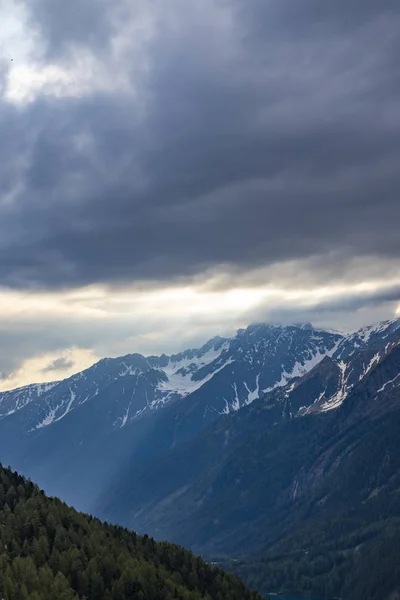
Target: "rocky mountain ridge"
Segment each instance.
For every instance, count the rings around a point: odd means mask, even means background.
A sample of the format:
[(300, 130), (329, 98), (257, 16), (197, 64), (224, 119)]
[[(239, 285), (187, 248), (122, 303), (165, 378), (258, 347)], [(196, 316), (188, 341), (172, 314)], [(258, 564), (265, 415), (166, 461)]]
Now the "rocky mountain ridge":
[[(232, 339), (215, 337), (199, 349), (188, 350), (173, 356), (145, 357), (137, 353), (114, 359), (103, 359), (90, 368), (63, 381), (30, 386), (0, 394), (0, 457), (4, 463), (37, 480), (49, 493), (59, 495), (81, 509), (93, 511), (109, 486), (126, 469), (134, 470), (140, 465), (158, 461), (172, 449), (195, 438), (221, 418), (239, 413), (261, 398), (266, 397), (265, 405), (275, 401), (276, 422), (289, 415), (294, 416), (328, 412), (339, 407), (354, 387), (385, 354), (400, 337), (400, 320), (396, 319), (347, 335), (322, 331), (311, 326), (291, 326), (254, 324), (238, 332)], [(299, 388), (297, 382), (308, 373), (307, 394), (304, 380)], [(325, 378), (324, 370), (331, 360), (334, 365)]]
[[(187, 545), (206, 555), (238, 556), (281, 544), (281, 539), (303, 525), (302, 519), (317, 520), (333, 518), (330, 512), (353, 510), (361, 515), (366, 505), (382, 494), (389, 516), (396, 518), (400, 477), (400, 466), (397, 454), (390, 456), (392, 446), (398, 444), (397, 425), (400, 419), (400, 340), (385, 347), (379, 360), (349, 389), (341, 405), (331, 410), (315, 410), (313, 398), (319, 398), (321, 389), (328, 389), (332, 395), (338, 394), (342, 380), (342, 370), (334, 359), (326, 358), (295, 383), (272, 391), (237, 413), (220, 419), (195, 438), (174, 448), (156, 463), (140, 465), (128, 472), (120, 473), (99, 503), (98, 511), (111, 520), (116, 518), (143, 531)], [(348, 527), (367, 527), (381, 515), (379, 511), (361, 521), (355, 517)], [(360, 364), (369, 364), (367, 353)], [(352, 361), (360, 362), (355, 354)], [(351, 373), (351, 359), (347, 365)], [(370, 457), (363, 464), (363, 456)]]
[(107, 388), (114, 419), (112, 427), (123, 427), (130, 421), (192, 394), (223, 371), (230, 381), (223, 394), (216, 399), (218, 412), (228, 413), (250, 403), (261, 395), (307, 372), (327, 355), (337, 359), (344, 359), (366, 348), (380, 347), (384, 339), (390, 339), (400, 326), (398, 319), (381, 323), (377, 326), (363, 328), (358, 332), (347, 336), (315, 329), (310, 326), (273, 326), (262, 324), (251, 325), (247, 329), (241, 330), (231, 339), (215, 337), (199, 349), (186, 350), (178, 355), (145, 357), (137, 353), (114, 359), (103, 359), (91, 367), (63, 381), (29, 385), (18, 389), (0, 393), (0, 420), (22, 411), (27, 430), (44, 428), (66, 417), (68, 413), (93, 400)]

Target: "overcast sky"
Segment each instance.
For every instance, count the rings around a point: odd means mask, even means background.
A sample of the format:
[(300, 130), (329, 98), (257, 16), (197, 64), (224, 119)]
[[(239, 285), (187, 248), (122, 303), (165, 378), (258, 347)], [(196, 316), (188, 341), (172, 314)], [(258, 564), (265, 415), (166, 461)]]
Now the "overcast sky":
[(99, 358), (132, 352), (155, 353), (179, 350), (257, 320), (291, 322), (304, 320), (345, 330), (400, 314), (400, 5), (398, 0), (207, 0), (0, 0), (0, 310), (0, 389), (66, 376)]

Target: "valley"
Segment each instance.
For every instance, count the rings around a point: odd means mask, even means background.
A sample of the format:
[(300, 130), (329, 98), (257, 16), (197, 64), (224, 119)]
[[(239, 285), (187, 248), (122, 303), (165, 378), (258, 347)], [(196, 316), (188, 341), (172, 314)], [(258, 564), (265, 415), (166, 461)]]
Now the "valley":
[(202, 347), (171, 356), (147, 357), (135, 354), (102, 361), (64, 381), (30, 386), (0, 394), (0, 454), (2, 461), (38, 482), (47, 492), (105, 520), (163, 540), (178, 543), (238, 574), (250, 587), (268, 595), (272, 590), (291, 596), (294, 590), (303, 597), (364, 599), (367, 587), (372, 600), (383, 598), (372, 590), (378, 568), (385, 578), (384, 599), (397, 589), (396, 551), (400, 537), (400, 473), (398, 431), (400, 424), (400, 319), (395, 319), (346, 335), (314, 329), (312, 325), (292, 326), (252, 325), (230, 338), (213, 338)]

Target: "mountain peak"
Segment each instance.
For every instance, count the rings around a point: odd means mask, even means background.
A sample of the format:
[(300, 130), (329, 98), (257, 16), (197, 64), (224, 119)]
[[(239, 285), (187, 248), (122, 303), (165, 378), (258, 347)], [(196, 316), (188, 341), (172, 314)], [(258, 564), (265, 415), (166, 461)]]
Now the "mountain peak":
[(297, 323), (293, 323), (294, 328), (295, 327), (297, 327), (300, 329), (309, 330), (313, 330), (314, 328), (313, 324), (310, 322), (305, 323), (299, 322)]
[[(343, 336), (313, 328), (311, 324), (291, 325), (253, 324), (228, 340), (217, 335), (201, 347), (169, 356), (144, 356), (137, 354), (106, 360), (49, 388), (34, 386), (0, 394), (0, 455), (9, 463), (46, 482), (52, 493), (59, 493), (61, 488), (66, 497), (76, 502), (74, 488), (90, 500), (96, 493), (96, 486), (101, 487), (106, 477), (133, 447), (149, 460), (156, 453), (190, 439), (225, 414), (235, 412), (272, 392), (276, 404), (276, 420), (280, 421), (284, 408), (287, 419), (314, 412), (329, 412), (345, 403), (352, 392), (375, 367), (393, 344), (400, 340), (400, 320), (396, 320), (368, 328), (365, 343), (357, 335)], [(388, 362), (375, 388), (388, 392), (397, 382)], [(83, 473), (78, 486), (75, 478), (75, 472)]]
[(253, 334), (257, 332), (261, 333), (270, 330), (270, 331), (283, 330), (298, 329), (300, 330), (311, 331), (315, 330), (314, 326), (310, 323), (292, 323), (270, 322), (252, 322), (248, 327), (239, 329), (236, 333), (241, 334), (246, 333)]

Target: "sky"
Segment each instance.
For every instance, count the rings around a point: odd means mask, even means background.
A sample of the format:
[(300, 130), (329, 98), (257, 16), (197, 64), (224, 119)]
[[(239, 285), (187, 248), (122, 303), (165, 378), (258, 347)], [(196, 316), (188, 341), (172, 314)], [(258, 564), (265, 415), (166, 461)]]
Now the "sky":
[(345, 331), (400, 315), (400, 37), (400, 6), (398, 0), (201, 0), (68, 0), (0, 0), (0, 389), (66, 377), (103, 357), (138, 352), (146, 354), (177, 351), (199, 344), (216, 335), (228, 335), (254, 321), (291, 323), (304, 321)]

